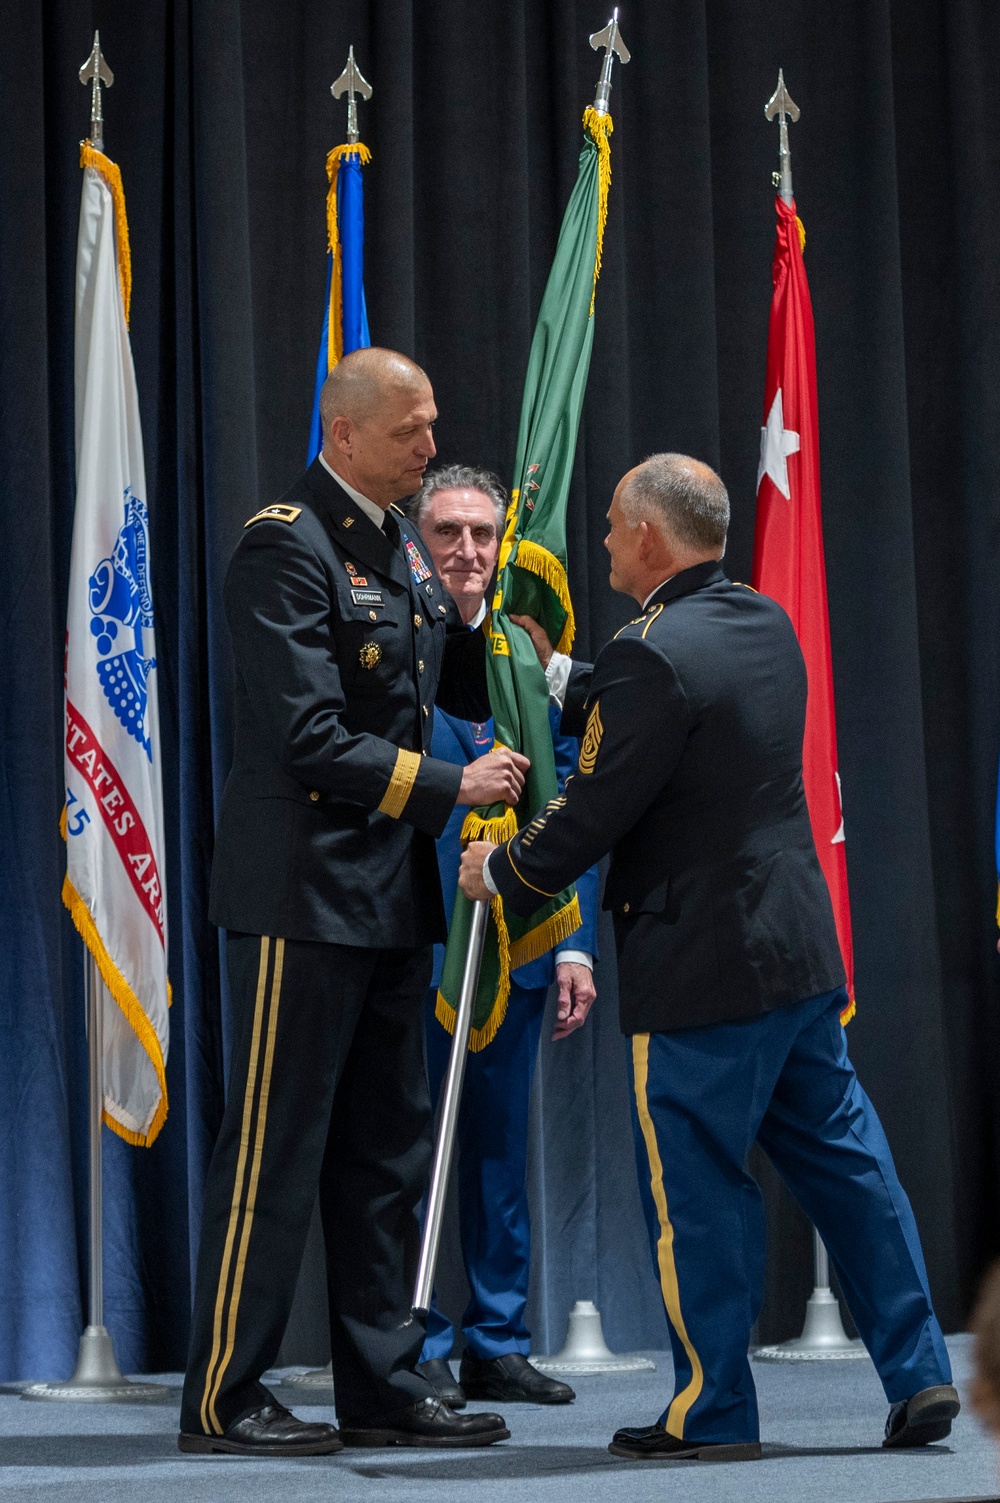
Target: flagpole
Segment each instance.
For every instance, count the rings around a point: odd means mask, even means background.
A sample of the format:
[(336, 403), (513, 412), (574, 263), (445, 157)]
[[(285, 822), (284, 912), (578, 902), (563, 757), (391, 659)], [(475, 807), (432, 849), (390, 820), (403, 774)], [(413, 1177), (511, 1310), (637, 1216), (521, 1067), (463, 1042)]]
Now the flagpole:
[[(848, 1338), (844, 1330), (838, 1301), (830, 1287), (829, 1256), (818, 1231), (813, 1227), (814, 1288), (807, 1304), (803, 1329), (799, 1337), (774, 1345), (755, 1349), (755, 1359), (766, 1361), (861, 1359), (868, 1355), (862, 1343)], [(791, 206), (794, 198), (787, 121), (798, 122), (801, 112), (787, 91), (782, 72), (779, 68), (777, 87), (763, 110), (768, 120), (779, 119), (779, 170), (773, 174), (773, 184), (785, 204)]]
[(488, 902), (476, 902), (473, 906), (463, 975), (456, 1013), (456, 1020), (442, 1096), (438, 1133), (426, 1204), (422, 1240), (413, 1300), (413, 1312), (425, 1316), (430, 1307), (441, 1236), (448, 1183), (453, 1155), (472, 1019), (487, 931)]
[[(88, 1111), (89, 1127), (88, 1166), (89, 1259), (88, 1280), (88, 1322), (80, 1338), (76, 1368), (69, 1380), (28, 1384), (20, 1396), (32, 1400), (66, 1400), (104, 1402), (162, 1401), (168, 1391), (162, 1385), (131, 1382), (122, 1375), (116, 1359), (111, 1336), (103, 1321), (103, 1164), (102, 1160), (104, 988), (93, 953), (85, 946), (84, 995), (88, 1056)], [(103, 118), (100, 88), (111, 86), (115, 79), (102, 53), (96, 30), (91, 53), (79, 72), (80, 82), (92, 88), (90, 146), (103, 152)]]

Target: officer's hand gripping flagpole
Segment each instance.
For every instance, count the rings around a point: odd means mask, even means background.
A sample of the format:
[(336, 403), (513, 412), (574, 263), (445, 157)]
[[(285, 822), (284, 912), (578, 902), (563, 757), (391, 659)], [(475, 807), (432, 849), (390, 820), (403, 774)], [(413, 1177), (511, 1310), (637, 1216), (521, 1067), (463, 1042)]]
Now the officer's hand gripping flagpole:
[(425, 1316), (430, 1307), (455, 1140), (475, 1000), (486, 939), (488, 907), (486, 901), (473, 904), (466, 956), (446, 1077), (442, 1091), (439, 1127), (426, 1204), (423, 1233), (412, 1308), (418, 1315)]
[[(22, 1392), (23, 1398), (34, 1399), (114, 1402), (162, 1399), (164, 1392), (162, 1386), (131, 1382), (123, 1377), (116, 1360), (111, 1336), (104, 1324), (103, 1299), (103, 1218), (102, 1139), (104, 1090), (103, 1071), (103, 984), (94, 955), (85, 947), (84, 993), (88, 1047), (89, 1200), (89, 1249), (88, 1322), (80, 1341), (76, 1367), (69, 1380), (28, 1385)], [(103, 152), (102, 87), (111, 87), (115, 78), (101, 51), (98, 31), (90, 55), (79, 71), (80, 82), (92, 88), (89, 146)]]
[[(758, 1348), (754, 1353), (755, 1359), (769, 1361), (822, 1360), (867, 1357), (863, 1343), (849, 1339), (844, 1329), (838, 1301), (830, 1287), (829, 1255), (817, 1230), (813, 1226), (814, 1288), (808, 1302), (802, 1333), (799, 1337), (771, 1346)], [(779, 170), (772, 175), (773, 184), (785, 204), (791, 206), (794, 198), (787, 121), (798, 122), (801, 112), (787, 91), (780, 68), (777, 87), (765, 107), (766, 119), (779, 119)]]

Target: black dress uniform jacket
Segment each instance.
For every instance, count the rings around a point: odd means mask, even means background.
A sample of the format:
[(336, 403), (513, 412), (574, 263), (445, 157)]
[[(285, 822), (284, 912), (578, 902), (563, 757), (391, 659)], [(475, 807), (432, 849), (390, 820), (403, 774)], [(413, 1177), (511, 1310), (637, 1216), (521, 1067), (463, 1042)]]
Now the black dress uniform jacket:
[(524, 916), (610, 850), (604, 905), (615, 916), (622, 1029), (629, 1035), (735, 1021), (835, 989), (845, 979), (829, 894), (817, 857), (803, 789), (802, 756), (807, 686), (805, 667), (791, 623), (777, 602), (728, 580), (717, 563), (698, 564), (665, 582), (639, 617), (602, 650), (593, 666), (574, 664), (564, 705), (563, 730), (584, 737), (579, 766), (564, 794), (491, 859), (490, 872), (506, 903)]
[(444, 939), (446, 930), (434, 846), (456, 802), (462, 769), (429, 756), (434, 699), (462, 718), (483, 720), (489, 715), (482, 633), (469, 633), (438, 578), (419, 534), (397, 509), (389, 508), (385, 533), (373, 524), (317, 460), (284, 497), (248, 522), (229, 566), (224, 597), (236, 663), (234, 755), (218, 821), (210, 900), (210, 919), (230, 931), (377, 948), (417, 947)]

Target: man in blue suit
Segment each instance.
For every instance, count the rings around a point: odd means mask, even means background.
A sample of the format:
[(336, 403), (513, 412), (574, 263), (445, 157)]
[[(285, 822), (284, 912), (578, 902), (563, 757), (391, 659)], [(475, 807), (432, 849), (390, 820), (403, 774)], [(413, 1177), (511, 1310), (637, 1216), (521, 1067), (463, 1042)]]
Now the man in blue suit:
[[(432, 1307), (419, 1369), (453, 1408), (463, 1406), (467, 1398), (566, 1404), (575, 1397), (572, 1389), (541, 1374), (526, 1360), (531, 1340), (524, 1321), (530, 1267), (530, 1226), (525, 1182), (530, 1092), (547, 992), (554, 979), (559, 986), (554, 1039), (564, 1038), (583, 1024), (595, 996), (592, 972), (596, 943), (597, 871), (592, 867), (577, 883), (584, 925), (554, 951), (513, 971), (507, 1014), (495, 1038), (481, 1051), (469, 1054), (460, 1116), (459, 1201), (462, 1249), (471, 1292), (463, 1323), (466, 1345), (457, 1384), (448, 1363), (454, 1334), (451, 1324)], [(412, 510), (437, 571), (470, 629), (478, 627), (485, 616), (508, 499), (496, 476), (467, 466), (448, 466), (428, 476)], [(464, 721), (437, 709), (434, 716), (432, 756), (463, 767), (489, 752), (493, 742), (493, 723)], [(432, 982), (427, 994), (425, 1035), (431, 1093), (436, 1100), (446, 1069), (452, 1039), (434, 1015), (445, 947), (437, 944)], [(457, 808), (436, 845), (446, 909), (450, 913), (456, 891), (464, 811)], [(558, 733), (559, 711), (553, 706), (551, 714), (559, 788), (578, 764), (579, 742)]]

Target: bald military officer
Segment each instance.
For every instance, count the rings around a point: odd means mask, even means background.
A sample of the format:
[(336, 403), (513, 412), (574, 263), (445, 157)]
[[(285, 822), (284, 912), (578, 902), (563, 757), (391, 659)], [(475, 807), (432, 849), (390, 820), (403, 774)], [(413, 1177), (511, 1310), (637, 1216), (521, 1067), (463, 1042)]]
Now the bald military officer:
[(632, 1040), (635, 1150), (654, 1263), (669, 1321), (675, 1390), (657, 1422), (617, 1431), (611, 1452), (636, 1459), (750, 1459), (760, 1455), (758, 1412), (747, 1345), (763, 1299), (763, 1215), (759, 1190), (745, 1168), (749, 1147), (757, 1140), (820, 1232), (891, 1406), (883, 1444), (892, 1447), (921, 1446), (946, 1436), (960, 1407), (929, 1289), (917, 1229), (880, 1123), (849, 1062), (840, 1015), (848, 1000), (831, 903), (814, 845), (801, 775), (807, 674), (791, 622), (777, 603), (727, 579), (721, 567), (729, 518), (727, 490), (706, 464), (670, 454), (654, 456), (619, 482), (609, 513), (610, 584), (637, 600), (642, 612), (588, 665), (557, 661), (538, 623), (524, 619), (563, 711), (562, 730), (584, 736), (578, 770), (558, 800), (504, 847), (469, 846), (459, 880), (470, 898), (483, 897), (492, 883), (515, 912), (526, 914), (610, 850), (604, 903), (615, 919), (622, 1029)]
[[(326, 1453), (348, 1445), (483, 1445), (509, 1434), (497, 1414), (455, 1415), (415, 1369), (425, 1332), (410, 1310), (418, 1237), (416, 1214), (430, 1157), (430, 1112), (422, 1049), (422, 1000), (431, 974), (432, 944), (446, 936), (434, 842), (456, 806), (517, 800), (527, 760), (505, 750), (461, 768), (430, 756), (434, 698), (460, 717), (487, 718), (483, 634), (467, 632), (418, 533), (394, 504), (418, 489), (434, 446), (435, 401), (429, 380), (412, 361), (391, 351), (366, 348), (342, 359), (321, 391), (324, 450), (286, 495), (248, 520), (228, 570), (224, 599), (236, 659), (234, 757), (219, 816), (209, 915), (227, 934), (227, 968), (236, 1024), (226, 1110), (207, 1181), (179, 1444), (184, 1451), (271, 1455)], [(333, 1376), (340, 1427), (299, 1423), (259, 1381), (275, 1359), (286, 1324), (317, 1189), (326, 1246)]]

